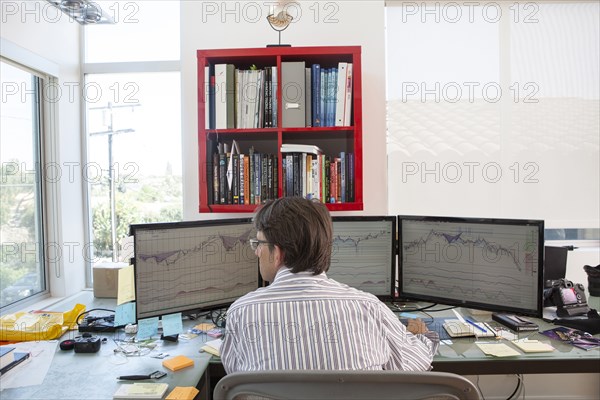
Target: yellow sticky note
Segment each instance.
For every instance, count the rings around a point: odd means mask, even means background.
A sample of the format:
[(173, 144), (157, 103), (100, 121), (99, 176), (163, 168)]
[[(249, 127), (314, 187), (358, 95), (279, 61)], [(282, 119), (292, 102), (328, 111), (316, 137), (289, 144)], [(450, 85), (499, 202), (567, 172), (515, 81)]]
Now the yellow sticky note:
[(117, 305), (136, 300), (135, 299), (134, 267), (131, 265), (120, 269), (118, 273), (118, 284)]
[(199, 392), (195, 387), (175, 387), (169, 394), (166, 398), (166, 400), (193, 400)]

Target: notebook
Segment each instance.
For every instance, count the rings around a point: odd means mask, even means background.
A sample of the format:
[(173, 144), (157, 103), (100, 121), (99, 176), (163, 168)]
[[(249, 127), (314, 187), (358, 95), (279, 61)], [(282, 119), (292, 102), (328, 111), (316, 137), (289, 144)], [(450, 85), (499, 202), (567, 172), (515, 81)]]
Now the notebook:
[(473, 321), (472, 323), (460, 321), (459, 319), (448, 319), (444, 322), (443, 326), (449, 336), (454, 338), (459, 337), (466, 337), (470, 336), (481, 337), (495, 337), (496, 333), (494, 329), (486, 323)]
[(139, 382), (130, 384), (122, 384), (113, 395), (113, 399), (149, 399), (151, 400), (162, 399), (168, 388), (168, 383)]

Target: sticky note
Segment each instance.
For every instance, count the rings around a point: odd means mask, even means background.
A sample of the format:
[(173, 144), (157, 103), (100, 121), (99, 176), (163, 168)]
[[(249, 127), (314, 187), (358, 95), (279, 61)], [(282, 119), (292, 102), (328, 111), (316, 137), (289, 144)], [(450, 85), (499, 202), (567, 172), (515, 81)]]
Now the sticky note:
[(181, 313), (171, 314), (162, 316), (162, 321), (163, 335), (166, 336), (178, 334), (183, 332), (183, 328), (182, 315)]
[(158, 333), (158, 321), (159, 321), (158, 317), (149, 318), (138, 320), (138, 328), (137, 339), (145, 339), (149, 338)]
[(118, 305), (135, 300), (135, 286), (134, 271), (134, 267), (135, 266), (131, 265), (120, 269), (118, 273), (118, 284), (117, 303)]
[(194, 361), (190, 358), (183, 355), (180, 355), (163, 361), (162, 364), (165, 367), (173, 371), (176, 371), (194, 365)]
[(136, 315), (135, 317), (136, 309), (136, 302), (129, 302), (127, 303), (121, 304), (116, 307), (115, 316), (115, 323), (114, 321), (115, 326), (121, 326), (129, 324), (132, 324), (136, 322)]

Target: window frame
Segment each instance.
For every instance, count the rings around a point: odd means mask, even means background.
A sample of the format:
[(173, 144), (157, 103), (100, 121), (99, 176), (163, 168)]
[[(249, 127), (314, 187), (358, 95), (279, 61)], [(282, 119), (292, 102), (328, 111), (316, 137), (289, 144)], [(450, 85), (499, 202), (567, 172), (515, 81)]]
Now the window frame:
[(46, 243), (62, 243), (60, 229), (58, 224), (59, 218), (60, 191), (59, 182), (49, 182), (41, 177), (40, 166), (56, 163), (59, 159), (57, 119), (58, 114), (56, 105), (50, 100), (49, 89), (58, 85), (59, 66), (7, 40), (0, 38), (1, 47), (0, 60), (35, 76), (37, 93), (36, 99), (38, 106), (33, 117), (35, 121), (37, 133), (34, 143), (35, 161), (38, 166), (36, 173), (37, 180), (36, 195), (36, 210), (39, 221), (38, 231), (40, 244), (38, 255), (41, 259), (40, 264), (42, 291), (5, 306), (1, 308), (3, 313), (23, 308), (50, 297), (52, 288), (51, 283), (51, 275), (53, 271), (57, 280), (64, 279), (61, 274), (63, 261), (61, 256), (52, 261), (48, 256)]

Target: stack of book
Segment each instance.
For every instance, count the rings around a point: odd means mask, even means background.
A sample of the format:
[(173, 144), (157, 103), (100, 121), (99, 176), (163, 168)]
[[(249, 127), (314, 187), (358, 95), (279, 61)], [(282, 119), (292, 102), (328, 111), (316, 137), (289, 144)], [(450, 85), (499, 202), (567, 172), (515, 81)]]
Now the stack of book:
[(316, 146), (299, 144), (283, 144), (281, 148), (282, 158), (282, 196), (299, 196), (311, 199), (316, 199), (324, 203), (345, 203), (354, 201), (354, 153), (340, 152), (339, 157), (333, 157), (323, 154), (322, 150)]
[(327, 67), (317, 63), (307, 67), (305, 61), (287, 61), (281, 63), (282, 77), (282, 127), (318, 127), (351, 126), (352, 116), (353, 63), (339, 62), (336, 67)]
[(213, 64), (205, 67), (205, 96), (206, 110), (205, 129), (249, 129), (277, 127), (277, 68), (273, 66), (268, 66), (261, 69), (254, 67), (247, 69), (240, 69), (231, 64)]

